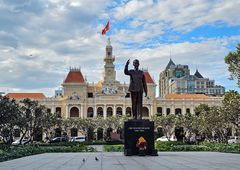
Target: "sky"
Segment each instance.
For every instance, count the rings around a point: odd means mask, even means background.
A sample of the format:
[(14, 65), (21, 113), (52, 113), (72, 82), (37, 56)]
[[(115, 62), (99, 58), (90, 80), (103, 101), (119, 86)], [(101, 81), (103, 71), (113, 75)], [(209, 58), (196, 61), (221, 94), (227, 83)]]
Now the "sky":
[[(110, 37), (115, 57), (115, 65), (118, 81), (129, 83), (129, 78), (123, 74), (123, 69), (127, 60), (139, 59), (141, 68), (147, 69), (158, 85), (159, 75), (165, 68), (170, 58), (177, 64), (188, 65), (193, 75), (197, 68), (204, 77), (215, 80), (215, 84), (224, 86), (226, 90), (233, 89), (239, 91), (235, 80), (229, 80), (229, 73), (223, 58), (231, 51), (236, 51), (236, 47), (240, 40), (240, 19), (239, 14), (240, 0), (142, 0), (25, 0), (0, 0), (0, 91), (7, 92), (42, 92), (47, 96), (53, 96), (55, 90), (60, 88), (69, 71), (69, 67), (80, 67), (83, 74), (87, 81), (96, 83), (103, 78), (105, 49), (108, 37)], [(101, 32), (108, 21), (110, 21), (110, 29), (104, 37)]]

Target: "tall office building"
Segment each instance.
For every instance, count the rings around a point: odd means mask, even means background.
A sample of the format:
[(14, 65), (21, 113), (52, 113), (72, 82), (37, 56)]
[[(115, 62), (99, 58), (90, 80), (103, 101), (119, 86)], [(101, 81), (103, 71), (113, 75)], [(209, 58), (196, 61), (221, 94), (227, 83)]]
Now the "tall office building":
[(197, 69), (194, 75), (191, 75), (190, 72), (188, 65), (182, 65), (180, 64), (176, 65), (171, 58), (165, 69), (160, 73), (159, 80), (159, 95), (160, 97), (164, 97), (168, 94), (204, 94), (210, 96), (223, 96), (225, 92), (225, 88), (223, 86), (219, 85), (215, 85), (215, 84), (214, 80), (210, 80), (209, 78), (204, 78), (201, 74)]

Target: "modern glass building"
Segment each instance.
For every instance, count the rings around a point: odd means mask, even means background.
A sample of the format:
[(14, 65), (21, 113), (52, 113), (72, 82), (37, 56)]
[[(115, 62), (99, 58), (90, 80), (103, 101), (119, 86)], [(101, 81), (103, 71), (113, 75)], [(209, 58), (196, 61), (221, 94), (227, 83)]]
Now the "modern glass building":
[(210, 80), (209, 78), (204, 78), (197, 69), (194, 75), (190, 75), (190, 71), (188, 65), (175, 65), (171, 58), (170, 60), (164, 71), (161, 72), (159, 78), (159, 95), (160, 97), (164, 97), (168, 94), (176, 93), (179, 94), (203, 94), (211, 96), (223, 96), (225, 92), (225, 88), (223, 86), (219, 85), (215, 85), (215, 84), (214, 80)]

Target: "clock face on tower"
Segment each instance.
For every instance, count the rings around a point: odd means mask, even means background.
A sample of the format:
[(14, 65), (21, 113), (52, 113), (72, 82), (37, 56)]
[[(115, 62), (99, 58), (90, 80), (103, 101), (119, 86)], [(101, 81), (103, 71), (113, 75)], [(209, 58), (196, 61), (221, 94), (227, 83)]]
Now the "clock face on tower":
[(102, 93), (105, 94), (110, 95), (118, 93), (117, 92), (117, 90), (113, 88), (106, 86), (104, 88), (103, 86)]

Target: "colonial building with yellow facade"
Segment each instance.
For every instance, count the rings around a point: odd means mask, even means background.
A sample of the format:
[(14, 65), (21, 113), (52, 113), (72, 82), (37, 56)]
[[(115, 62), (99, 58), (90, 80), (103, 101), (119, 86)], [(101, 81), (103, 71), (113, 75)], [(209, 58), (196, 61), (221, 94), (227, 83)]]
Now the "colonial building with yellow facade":
[[(63, 118), (90, 118), (100, 116), (106, 117), (119, 115), (132, 116), (131, 112), (131, 101), (130, 94), (128, 91), (128, 84), (122, 83), (117, 80), (115, 66), (114, 64), (115, 58), (113, 54), (113, 48), (111, 45), (110, 39), (108, 39), (105, 56), (103, 60), (104, 64), (104, 77), (96, 83), (91, 83), (87, 82), (82, 73), (80, 68), (70, 68), (69, 72), (62, 84), (62, 90), (57, 90), (54, 97), (46, 97), (41, 93), (8, 93), (7, 96), (19, 100), (24, 98), (28, 98), (37, 100), (44, 105), (53, 113), (58, 113)], [(173, 68), (175, 64), (174, 65), (171, 60), (164, 72), (160, 73), (159, 88), (160, 95), (156, 95), (156, 91), (157, 85), (147, 70), (143, 70), (146, 79), (148, 90), (148, 97), (143, 97), (143, 117), (146, 118), (156, 115), (160, 116), (170, 114), (184, 114), (187, 112), (194, 114), (194, 108), (203, 103), (207, 104), (211, 106), (216, 105), (221, 105), (222, 97), (218, 95), (213, 96), (200, 91), (203, 93), (188, 93), (171, 90), (173, 91), (165, 90), (164, 93), (162, 88), (171, 87), (166, 84), (167, 79), (160, 75), (164, 74), (166, 75), (174, 72), (166, 71)], [(181, 71), (190, 71), (185, 68), (179, 69), (180, 65), (177, 69)], [(175, 75), (181, 73), (175, 71)]]

